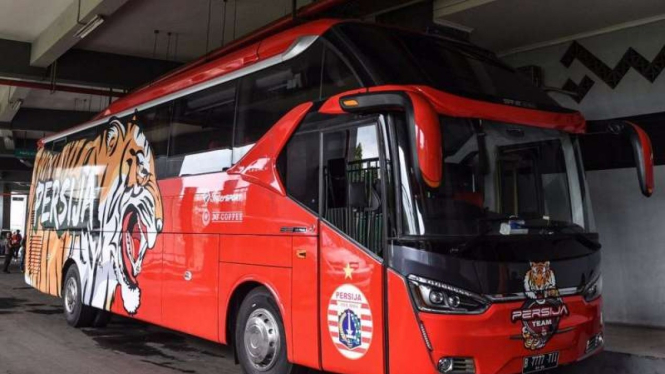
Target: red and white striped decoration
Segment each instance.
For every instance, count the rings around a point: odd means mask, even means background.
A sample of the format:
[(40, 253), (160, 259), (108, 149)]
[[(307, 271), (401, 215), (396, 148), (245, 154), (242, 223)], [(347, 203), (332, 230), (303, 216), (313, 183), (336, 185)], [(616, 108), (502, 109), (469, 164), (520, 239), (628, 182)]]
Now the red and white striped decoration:
[[(371, 310), (368, 302), (365, 296), (356, 286), (349, 284), (344, 284), (336, 289), (333, 293), (330, 300), (328, 310), (328, 327), (333, 343), (340, 353), (347, 358), (353, 360), (357, 360), (364, 356), (369, 349), (371, 343), (373, 331), (373, 324)], [(361, 345), (351, 349), (340, 341), (340, 328), (339, 324), (340, 316), (347, 310), (351, 310), (361, 321)]]

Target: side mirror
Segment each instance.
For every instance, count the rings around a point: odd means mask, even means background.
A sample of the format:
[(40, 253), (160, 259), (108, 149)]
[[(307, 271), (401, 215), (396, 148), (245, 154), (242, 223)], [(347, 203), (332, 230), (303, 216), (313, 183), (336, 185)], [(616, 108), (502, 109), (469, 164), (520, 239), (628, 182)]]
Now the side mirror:
[(401, 111), (405, 113), (410, 143), (412, 144), (411, 157), (415, 164), (414, 173), (417, 180), (433, 188), (437, 188), (442, 180), (443, 154), (439, 120), (437, 113), (427, 99), (417, 92), (403, 91), (383, 91), (344, 96), (339, 99), (339, 104), (342, 110), (349, 113), (362, 113), (388, 111)]
[(636, 164), (637, 174), (641, 190), (644, 196), (649, 197), (652, 195), (654, 188), (654, 177), (653, 154), (652, 146), (649, 135), (641, 128), (632, 122), (624, 121), (620, 122), (611, 123), (608, 127), (609, 132), (625, 137), (630, 143), (632, 147), (634, 159)]

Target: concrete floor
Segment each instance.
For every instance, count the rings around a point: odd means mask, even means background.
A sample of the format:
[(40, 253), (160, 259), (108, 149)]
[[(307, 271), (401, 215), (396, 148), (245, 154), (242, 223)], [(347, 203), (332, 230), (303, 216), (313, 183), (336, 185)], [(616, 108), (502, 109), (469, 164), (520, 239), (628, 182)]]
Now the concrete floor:
[(665, 330), (642, 327), (619, 325), (608, 325), (605, 331), (605, 335), (607, 343), (607, 350), (629, 354), (638, 356), (665, 359)]
[[(63, 318), (61, 300), (43, 294), (24, 284), (22, 275), (14, 268), (12, 274), (0, 274), (0, 373), (15, 374), (63, 373), (74, 374), (92, 373), (96, 374), (117, 373), (125, 374), (162, 373), (202, 373), (240, 374), (241, 370), (233, 362), (229, 349), (223, 346), (161, 328), (130, 320), (117, 318), (105, 329), (74, 329), (69, 327)], [(660, 345), (650, 342), (644, 336), (653, 336), (653, 330), (638, 331), (611, 329), (607, 330), (608, 341), (616, 341), (618, 346), (632, 346), (639, 356), (624, 353), (606, 352), (575, 365), (553, 370), (550, 374), (576, 373), (595, 374), (615, 374), (634, 373), (665, 374), (665, 360), (642, 356), (649, 355), (656, 356), (652, 351), (662, 352), (664, 340), (660, 340)], [(650, 351), (642, 351), (638, 343), (652, 347)]]

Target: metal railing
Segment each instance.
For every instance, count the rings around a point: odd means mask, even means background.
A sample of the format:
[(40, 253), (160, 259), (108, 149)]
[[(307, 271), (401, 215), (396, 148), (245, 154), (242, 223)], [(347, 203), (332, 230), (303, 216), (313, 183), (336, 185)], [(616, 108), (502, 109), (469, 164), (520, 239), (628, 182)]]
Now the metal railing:
[[(377, 187), (379, 179), (379, 158), (350, 161), (346, 165), (346, 184), (347, 204), (343, 207), (328, 207), (328, 195), (330, 191), (328, 171), (324, 169), (326, 188), (326, 207), (324, 215), (325, 219), (371, 251), (377, 253), (382, 253), (383, 209), (380, 203), (381, 197)], [(349, 187), (350, 183), (363, 183), (366, 196), (377, 195), (379, 205), (374, 207), (358, 208), (349, 206), (348, 201)]]

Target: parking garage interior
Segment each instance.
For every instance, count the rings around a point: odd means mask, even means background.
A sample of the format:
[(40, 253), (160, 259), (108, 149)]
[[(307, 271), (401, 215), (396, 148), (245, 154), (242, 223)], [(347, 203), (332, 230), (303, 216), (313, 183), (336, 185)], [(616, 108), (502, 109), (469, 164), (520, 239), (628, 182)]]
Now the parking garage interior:
[[(192, 63), (205, 62), (266, 32), (276, 33), (286, 28), (269, 28), (285, 20), (292, 26), (316, 19), (340, 18), (361, 20), (474, 43), (503, 60), (564, 107), (580, 112), (587, 119), (587, 131), (598, 134), (584, 137), (580, 142), (595, 224), (602, 245), (603, 315), (606, 351), (579, 366), (558, 368), (555, 372), (616, 373), (665, 373), (665, 266), (663, 248), (665, 233), (660, 220), (665, 211), (665, 196), (661, 189), (665, 184), (665, 8), (663, 0), (317, 0), (0, 0), (0, 202), (1, 232), (20, 230), (25, 233), (33, 168), (40, 140), (93, 119), (112, 103), (139, 88), (149, 87), (166, 75)], [(24, 361), (12, 361), (0, 351), (0, 372), (23, 373), (48, 372), (44, 359), (38, 359), (40, 367), (25, 361), (35, 349), (57, 352), (45, 354), (51, 359), (65, 361), (79, 343), (83, 350), (103, 349), (113, 353), (96, 353), (81, 366), (57, 363), (60, 372), (145, 372), (239, 372), (232, 361), (234, 353), (187, 336), (128, 321), (115, 322), (111, 332), (124, 347), (89, 330), (81, 338), (69, 333), (55, 333), (83, 343), (55, 341), (67, 348), (54, 348), (46, 342), (33, 343), (15, 327), (39, 317), (39, 326), (55, 324), (59, 302), (54, 298), (29, 295), (38, 294), (17, 277), (0, 277), (0, 347), (16, 345), (15, 354)], [(634, 122), (646, 131), (652, 141), (656, 191), (649, 199), (642, 197), (635, 179), (635, 162), (630, 146), (602, 129), (617, 120)], [(132, 350), (125, 345), (145, 337), (146, 346)], [(14, 300), (31, 300), (42, 307), (29, 307)], [(301, 12), (324, 3), (330, 3), (302, 17)], [(128, 360), (116, 367), (94, 367), (116, 361)], [(123, 336), (124, 328), (135, 330)], [(47, 312), (30, 314), (35, 309)]]

